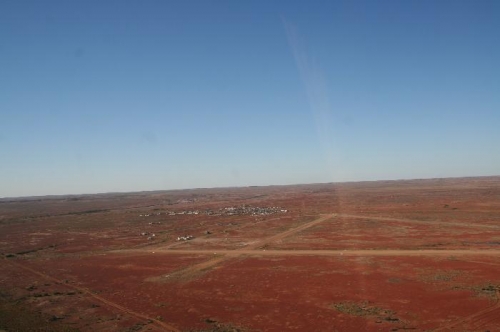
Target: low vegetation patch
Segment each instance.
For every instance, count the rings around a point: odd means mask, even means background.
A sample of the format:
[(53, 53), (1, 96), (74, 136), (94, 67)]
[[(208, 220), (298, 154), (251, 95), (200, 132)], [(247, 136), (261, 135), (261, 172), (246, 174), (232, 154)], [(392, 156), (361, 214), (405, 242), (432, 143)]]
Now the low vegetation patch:
[(377, 318), (378, 321), (399, 322), (399, 318), (395, 317), (395, 312), (391, 310), (385, 309), (371, 305), (368, 301), (358, 302), (353, 302), (347, 301), (333, 304), (332, 307), (338, 311), (352, 316), (363, 317), (370, 317)]
[(423, 272), (425, 273), (421, 274), (420, 279), (425, 282), (429, 282), (433, 283), (438, 282), (448, 282), (453, 281), (458, 277), (462, 275), (463, 273), (462, 271), (454, 270), (432, 270), (434, 271)]
[(34, 310), (26, 305), (25, 303), (9, 299), (6, 295), (0, 293), (0, 330), (13, 331), (25, 331), (48, 332), (76, 332), (80, 330), (58, 324), (58, 323), (62, 318), (61, 317), (46, 315)]

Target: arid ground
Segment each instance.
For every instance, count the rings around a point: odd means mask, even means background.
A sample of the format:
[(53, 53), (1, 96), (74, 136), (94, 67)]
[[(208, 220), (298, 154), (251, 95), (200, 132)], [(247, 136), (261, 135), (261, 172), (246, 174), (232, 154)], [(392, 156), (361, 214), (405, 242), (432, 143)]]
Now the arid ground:
[(468, 178), (211, 189), (203, 189), (113, 194), (0, 199), (0, 331), (406, 331), (500, 331), (500, 177)]

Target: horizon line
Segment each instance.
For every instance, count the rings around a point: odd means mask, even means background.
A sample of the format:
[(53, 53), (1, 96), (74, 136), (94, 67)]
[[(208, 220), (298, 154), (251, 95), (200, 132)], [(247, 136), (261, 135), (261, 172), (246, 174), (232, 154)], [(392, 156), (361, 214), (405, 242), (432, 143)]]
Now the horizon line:
[(417, 178), (382, 179), (370, 180), (362, 180), (321, 182), (305, 183), (283, 184), (255, 185), (226, 186), (216, 187), (201, 187), (183, 188), (161, 189), (130, 191), (113, 191), (105, 192), (83, 193), (52, 194), (42, 195), (12, 196), (4, 196), (0, 197), (0, 202), (5, 201), (14, 200), (47, 199), (52, 199), (60, 197), (88, 196), (109, 195), (116, 195), (139, 194), (164, 192), (175, 191), (205, 190), (226, 189), (260, 188), (269, 187), (301, 186), (310, 185), (342, 184), (347, 184), (371, 182), (387, 182), (410, 181), (437, 180), (467, 179), (480, 178), (491, 178), (500, 177), (500, 173), (495, 175), (483, 175), (461, 176), (439, 177)]

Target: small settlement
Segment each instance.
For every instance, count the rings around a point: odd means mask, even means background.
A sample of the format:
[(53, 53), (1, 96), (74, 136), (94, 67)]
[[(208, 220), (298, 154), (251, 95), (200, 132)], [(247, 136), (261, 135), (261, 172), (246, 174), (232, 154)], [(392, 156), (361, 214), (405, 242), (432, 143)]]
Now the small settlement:
[(278, 213), (285, 213), (289, 211), (278, 207), (257, 207), (242, 205), (244, 206), (238, 206), (226, 207), (216, 210), (208, 209), (200, 211), (201, 210), (192, 210), (170, 211), (160, 212), (148, 214), (141, 214), (138, 216), (143, 217), (158, 216), (163, 214), (172, 216), (177, 215), (207, 215), (211, 216), (234, 215), (251, 215), (255, 216), (270, 215)]
[[(243, 205), (241, 206), (236, 206), (226, 207), (215, 210), (210, 209), (202, 210), (191, 210), (169, 211), (159, 212), (144, 214), (140, 214), (139, 217), (148, 217), (164, 215), (172, 216), (179, 215), (195, 215), (218, 216), (239, 216), (243, 215), (260, 216), (265, 216), (280, 213), (286, 213), (289, 211), (280, 207), (256, 207)], [(177, 241), (188, 241), (194, 239), (194, 236), (190, 235), (185, 235), (177, 237)], [(140, 236), (147, 236), (147, 240), (153, 240), (155, 236), (155, 233), (142, 232)], [(147, 223), (150, 225), (161, 224), (160, 220)], [(204, 234), (211, 234), (208, 230)], [(232, 226), (232, 223), (228, 224)]]

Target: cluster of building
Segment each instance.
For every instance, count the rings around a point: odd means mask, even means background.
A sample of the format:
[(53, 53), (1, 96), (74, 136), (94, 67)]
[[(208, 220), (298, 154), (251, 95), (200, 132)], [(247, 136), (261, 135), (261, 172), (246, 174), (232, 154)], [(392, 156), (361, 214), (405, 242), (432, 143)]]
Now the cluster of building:
[[(202, 211), (198, 210), (189, 210), (173, 211), (159, 212), (152, 214), (140, 214), (139, 217), (146, 217), (165, 214), (170, 216), (179, 215), (200, 215), (198, 214), (214, 216), (229, 215), (250, 215), (254, 216), (261, 215), (269, 215), (279, 213), (285, 213), (289, 211), (280, 207), (257, 207), (242, 205), (244, 206), (227, 207), (216, 210), (207, 209)], [(158, 224), (161, 222), (154, 222)]]
[[(139, 214), (140, 217), (158, 216), (163, 214), (172, 216), (175, 215), (199, 215), (199, 214), (211, 216), (225, 216), (242, 215), (263, 216), (281, 213), (287, 213), (288, 210), (278, 207), (258, 207), (242, 205), (243, 206), (234, 206), (221, 208), (217, 210), (208, 209), (200, 211), (201, 210), (193, 210), (171, 211), (159, 212), (148, 214)], [(177, 241), (189, 241), (195, 237), (191, 235), (186, 235), (177, 237)], [(148, 241), (154, 239), (155, 235), (154, 233), (142, 232), (140, 236), (147, 236)], [(161, 224), (160, 221), (148, 222), (149, 225), (157, 224)], [(205, 234), (211, 234), (211, 231), (206, 231)], [(234, 224), (228, 223), (229, 227)]]
[(244, 205), (239, 207), (228, 207), (218, 210), (218, 214), (223, 215), (250, 215), (254, 216), (259, 215), (269, 215), (279, 213), (285, 213), (289, 211), (278, 207), (258, 207), (246, 206)]
[(161, 213), (162, 212), (158, 212), (156, 213), (144, 214), (140, 214), (139, 217), (147, 217), (156, 215), (160, 215)]
[(200, 214), (200, 211), (196, 210), (184, 210), (182, 211), (178, 211), (176, 212), (172, 211), (160, 212), (149, 214), (140, 214), (139, 217), (143, 217), (158, 216), (163, 214), (166, 215), (174, 216), (175, 215), (185, 215), (183, 214), (191, 215), (195, 215)]
[(177, 239), (177, 241), (186, 241), (190, 240), (194, 238), (195, 237), (191, 235), (187, 235), (185, 236), (179, 236)]
[(147, 239), (147, 240), (151, 240), (156, 236), (155, 233), (151, 233), (151, 234), (148, 232), (141, 232), (141, 234), (139, 235), (144, 236), (148, 236)]

